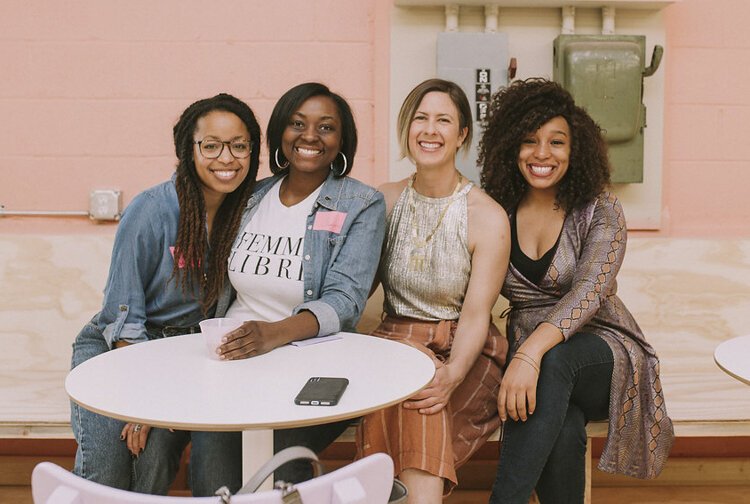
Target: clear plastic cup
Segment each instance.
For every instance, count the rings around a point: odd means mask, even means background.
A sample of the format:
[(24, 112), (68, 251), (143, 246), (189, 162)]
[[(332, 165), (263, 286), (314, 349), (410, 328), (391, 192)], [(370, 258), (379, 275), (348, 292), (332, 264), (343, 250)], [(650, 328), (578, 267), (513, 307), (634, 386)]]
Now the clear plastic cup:
[(216, 349), (221, 345), (223, 336), (228, 333), (238, 328), (243, 324), (242, 320), (230, 318), (212, 318), (201, 321), (199, 324), (202, 333), (204, 337), (209, 357), (216, 360), (220, 360)]

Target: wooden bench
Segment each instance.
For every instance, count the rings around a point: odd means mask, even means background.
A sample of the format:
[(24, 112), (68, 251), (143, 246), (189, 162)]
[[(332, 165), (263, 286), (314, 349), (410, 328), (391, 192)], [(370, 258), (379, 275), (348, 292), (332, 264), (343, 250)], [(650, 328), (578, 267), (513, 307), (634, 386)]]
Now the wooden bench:
[[(712, 360), (713, 349), (721, 341), (747, 332), (747, 307), (750, 303), (750, 240), (688, 240), (653, 238), (631, 238), (625, 263), (619, 276), (620, 294), (660, 356), (667, 407), (678, 437), (750, 437), (750, 390), (718, 369)], [(70, 361), (70, 345), (81, 326), (98, 308), (107, 271), (112, 236), (58, 237), (4, 236), (0, 240), (0, 283), (4, 286), (0, 306), (0, 444), (18, 440), (72, 440), (69, 422), (69, 405), (63, 387)], [(380, 300), (372, 299), (360, 326), (365, 331), (380, 321)], [(589, 440), (606, 436), (606, 423), (593, 423), (588, 427)], [(353, 439), (351, 432), (342, 437), (342, 441)], [(600, 475), (595, 470), (588, 484)], [(750, 483), (745, 468), (742, 477)], [(502, 301), (495, 311), (502, 310)]]

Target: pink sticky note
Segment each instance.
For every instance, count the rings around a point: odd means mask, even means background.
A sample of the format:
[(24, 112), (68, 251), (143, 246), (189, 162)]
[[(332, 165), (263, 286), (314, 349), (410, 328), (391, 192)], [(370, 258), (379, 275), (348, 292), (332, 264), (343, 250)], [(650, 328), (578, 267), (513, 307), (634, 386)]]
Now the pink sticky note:
[(340, 233), (342, 227), (347, 215), (345, 212), (333, 211), (318, 211), (316, 215), (313, 226), (313, 230), (318, 230), (329, 231), (335, 233)]

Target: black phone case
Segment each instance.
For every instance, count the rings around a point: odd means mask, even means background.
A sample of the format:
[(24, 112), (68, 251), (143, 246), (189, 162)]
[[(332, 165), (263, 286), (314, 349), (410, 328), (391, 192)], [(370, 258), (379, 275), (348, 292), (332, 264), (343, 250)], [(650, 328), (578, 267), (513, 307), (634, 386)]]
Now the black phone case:
[(300, 391), (294, 400), (295, 404), (301, 405), (326, 406), (332, 406), (336, 405), (343, 394), (349, 382), (348, 378), (325, 377), (311, 377)]

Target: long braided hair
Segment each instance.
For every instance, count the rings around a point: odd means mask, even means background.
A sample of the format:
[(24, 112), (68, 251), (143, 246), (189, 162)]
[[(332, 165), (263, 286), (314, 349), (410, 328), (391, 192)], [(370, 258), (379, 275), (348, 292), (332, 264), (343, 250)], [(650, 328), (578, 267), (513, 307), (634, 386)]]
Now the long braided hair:
[[(173, 129), (175, 149), (178, 160), (175, 183), (180, 208), (178, 228), (174, 251), (175, 259), (172, 276), (185, 294), (193, 289), (197, 280), (200, 287), (202, 308), (206, 313), (215, 304), (223, 286), (227, 269), (227, 260), (238, 229), (243, 209), (252, 191), (258, 170), (261, 139), (260, 126), (248, 105), (231, 95), (223, 93), (210, 98), (199, 100), (189, 106), (182, 114)], [(251, 149), (249, 169), (246, 177), (237, 189), (225, 197), (215, 216), (211, 234), (207, 237), (206, 224), (206, 209), (201, 183), (196, 171), (194, 160), (194, 135), (198, 119), (214, 111), (224, 111), (236, 115), (245, 125), (250, 135)]]

